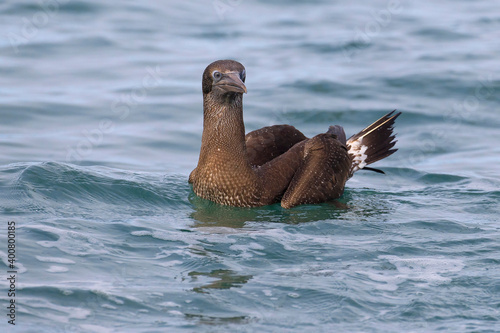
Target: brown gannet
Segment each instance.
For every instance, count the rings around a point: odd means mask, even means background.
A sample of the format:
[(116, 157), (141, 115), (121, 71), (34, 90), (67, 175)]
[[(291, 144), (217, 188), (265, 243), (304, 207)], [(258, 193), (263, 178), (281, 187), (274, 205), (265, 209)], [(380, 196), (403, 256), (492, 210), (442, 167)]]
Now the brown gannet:
[(357, 171), (362, 168), (383, 173), (383, 171), (365, 167), (392, 154), (398, 149), (392, 149), (396, 142), (392, 131), (395, 119), (402, 113), (391, 112), (347, 140), (342, 126), (330, 126), (328, 131), (309, 139), (291, 125), (276, 125), (262, 128), (245, 134), (242, 99), (247, 90), (245, 84), (246, 71), (243, 65), (234, 60), (220, 60), (212, 63), (205, 70), (202, 77), (204, 119), (201, 149), (197, 167), (190, 173), (189, 180), (196, 195), (223, 205), (249, 207), (268, 205), (280, 202), (282, 207), (289, 208), (299, 205), (320, 203), (337, 199), (343, 194), (345, 183)]

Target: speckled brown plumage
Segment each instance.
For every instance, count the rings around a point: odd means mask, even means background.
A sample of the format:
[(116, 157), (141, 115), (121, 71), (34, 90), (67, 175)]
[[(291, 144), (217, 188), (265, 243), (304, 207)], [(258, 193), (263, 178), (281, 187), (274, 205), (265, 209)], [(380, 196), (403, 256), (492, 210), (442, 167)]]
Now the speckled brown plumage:
[(243, 66), (234, 60), (220, 60), (208, 65), (203, 74), (202, 81), (204, 116), (202, 143), (198, 165), (190, 175), (189, 180), (197, 196), (225, 205), (247, 207), (267, 205), (279, 202), (286, 209), (302, 204), (311, 204), (325, 202), (339, 198), (343, 192), (346, 181), (357, 171), (376, 161), (391, 155), (397, 149), (392, 149), (396, 141), (392, 132), (394, 121), (399, 115), (391, 112), (346, 141), (345, 133), (340, 126), (331, 126), (327, 133), (320, 134), (309, 139), (291, 125), (277, 125), (267, 127), (245, 134), (243, 119), (242, 97), (246, 90), (244, 83), (246, 74)]

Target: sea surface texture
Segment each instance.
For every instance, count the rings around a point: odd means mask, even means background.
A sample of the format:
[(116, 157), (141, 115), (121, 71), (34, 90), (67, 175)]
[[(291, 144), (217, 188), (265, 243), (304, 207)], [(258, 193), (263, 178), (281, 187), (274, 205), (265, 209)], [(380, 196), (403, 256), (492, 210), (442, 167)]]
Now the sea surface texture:
[[(264, 0), (155, 1), (8, 0), (0, 2), (0, 332), (500, 332), (500, 2), (455, 0), (298, 1)], [(360, 170), (348, 183), (340, 202), (300, 206), (286, 211), (278, 205), (249, 209), (223, 207), (196, 197), (186, 179), (198, 160), (202, 129), (201, 73), (208, 64), (217, 59), (235, 59), (246, 65), (248, 94), (243, 97), (246, 131), (274, 124), (292, 124), (309, 136), (326, 131), (330, 125), (341, 124), (349, 137), (394, 108), (403, 112), (396, 122), (398, 153), (372, 166), (385, 170), (385, 175)], [(16, 222), (16, 326), (8, 324), (8, 221)]]

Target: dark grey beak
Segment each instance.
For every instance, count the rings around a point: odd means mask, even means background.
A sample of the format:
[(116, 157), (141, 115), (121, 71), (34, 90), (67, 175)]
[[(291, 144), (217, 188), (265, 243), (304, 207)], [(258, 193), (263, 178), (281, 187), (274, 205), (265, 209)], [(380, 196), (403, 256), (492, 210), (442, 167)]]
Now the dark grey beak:
[(239, 73), (226, 73), (228, 74), (223, 74), (223, 76), (218, 82), (213, 85), (217, 87), (218, 87), (228, 92), (244, 93), (248, 93), (245, 85), (240, 78)]

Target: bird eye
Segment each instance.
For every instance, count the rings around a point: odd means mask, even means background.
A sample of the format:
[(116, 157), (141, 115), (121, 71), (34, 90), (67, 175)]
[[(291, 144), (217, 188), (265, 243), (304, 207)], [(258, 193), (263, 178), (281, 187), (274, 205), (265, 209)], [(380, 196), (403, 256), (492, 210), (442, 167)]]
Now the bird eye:
[(213, 74), (212, 73), (214, 79), (216, 80), (220, 80), (222, 76), (222, 74), (218, 71), (214, 71)]
[(243, 70), (240, 74), (241, 79), (244, 83), (245, 82), (246, 76), (246, 70)]

